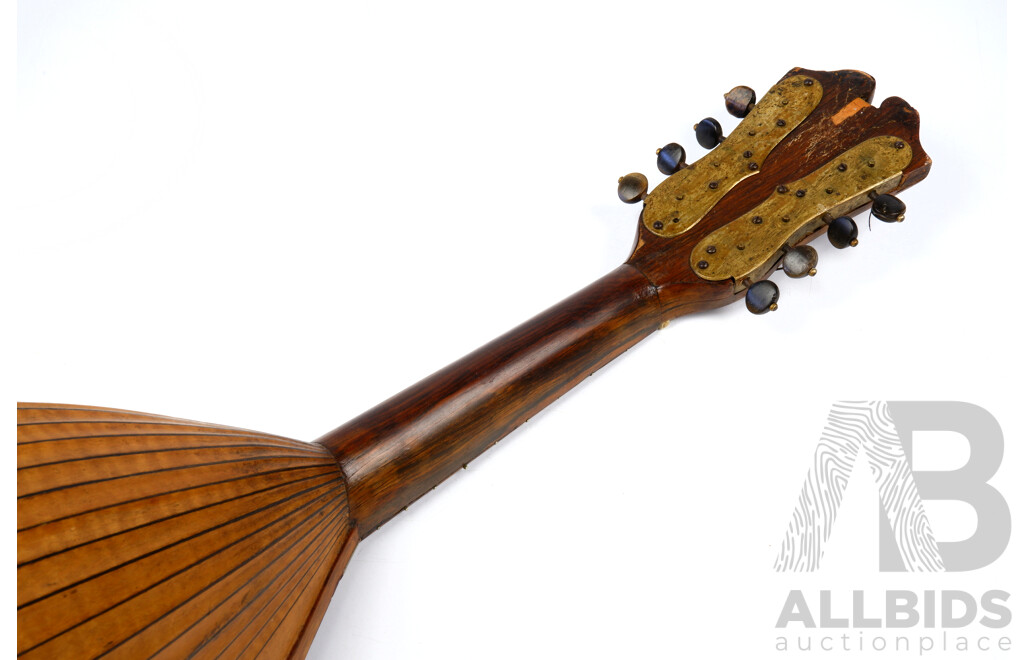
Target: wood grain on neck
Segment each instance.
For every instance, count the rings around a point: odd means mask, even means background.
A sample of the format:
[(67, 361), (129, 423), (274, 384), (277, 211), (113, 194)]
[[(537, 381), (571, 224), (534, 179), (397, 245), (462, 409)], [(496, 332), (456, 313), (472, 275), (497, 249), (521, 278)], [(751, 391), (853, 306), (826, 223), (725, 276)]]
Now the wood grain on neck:
[(585, 378), (655, 330), (662, 319), (656, 291), (644, 275), (631, 266), (623, 265), (589, 286), (523, 324), (318, 439), (338, 460), (347, 481), (351, 514), (364, 537)]

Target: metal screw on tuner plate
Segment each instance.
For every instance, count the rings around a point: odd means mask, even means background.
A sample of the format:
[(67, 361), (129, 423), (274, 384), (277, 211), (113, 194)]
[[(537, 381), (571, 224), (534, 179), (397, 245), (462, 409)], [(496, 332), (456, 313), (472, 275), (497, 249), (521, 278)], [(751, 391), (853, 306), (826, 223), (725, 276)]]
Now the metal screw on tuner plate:
[(785, 251), (782, 261), (783, 270), (788, 277), (795, 278), (802, 278), (806, 276), (814, 276), (817, 272), (816, 267), (818, 260), (817, 251), (812, 247), (807, 245), (795, 247), (784, 247)]
[(617, 191), (620, 200), (631, 205), (647, 197), (648, 183), (646, 176), (640, 173), (631, 173), (619, 178)]
[(745, 86), (737, 86), (724, 95), (726, 108), (729, 113), (734, 116), (740, 118), (746, 117), (754, 107), (756, 103), (756, 94), (752, 88)]
[(828, 214), (824, 214), (823, 219), (828, 225), (827, 237), (831, 244), (838, 249), (857, 246), (859, 242), (857, 238), (858, 234), (858, 228), (855, 222), (849, 216), (844, 216), (837, 218), (833, 218)]
[(681, 145), (672, 142), (657, 150), (657, 167), (659, 171), (666, 175), (671, 175), (687, 166), (685, 160), (686, 156), (685, 151)]
[(759, 315), (763, 314), (769, 311), (775, 311), (778, 307), (777, 303), (779, 298), (779, 289), (774, 283), (768, 280), (763, 280), (748, 286), (745, 296), (746, 307), (751, 313)]
[(871, 215), (885, 222), (903, 222), (906, 209), (906, 205), (900, 200), (893, 195), (885, 194), (880, 195), (872, 191), (869, 196), (873, 201)]
[(701, 146), (707, 149), (711, 149), (715, 147), (724, 140), (722, 128), (719, 122), (713, 118), (707, 117), (693, 126), (696, 133), (696, 139)]

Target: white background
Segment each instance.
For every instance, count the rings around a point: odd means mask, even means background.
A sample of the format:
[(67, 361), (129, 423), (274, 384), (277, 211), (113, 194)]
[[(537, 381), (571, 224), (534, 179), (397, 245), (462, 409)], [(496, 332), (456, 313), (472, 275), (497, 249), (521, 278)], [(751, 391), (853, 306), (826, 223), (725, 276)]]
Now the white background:
[[(13, 208), (4, 214), (6, 399), (103, 405), (228, 424), (311, 440), (605, 274), (628, 256), (639, 209), (618, 203), (614, 183), (624, 172), (643, 171), (657, 184), (654, 148), (673, 140), (700, 157), (690, 126), (710, 114), (732, 129), (720, 95), (739, 83), (763, 92), (790, 68), (862, 69), (878, 79), (875, 102), (897, 94), (921, 111), (921, 141), (935, 162), (928, 179), (902, 196), (909, 209), (903, 225), (861, 222), (861, 246), (839, 252), (819, 240), (819, 276), (797, 282), (776, 275), (782, 294), (779, 312), (756, 318), (738, 306), (676, 321), (566, 396), (359, 545), (322, 624), (309, 658), (607, 658), (774, 657), (774, 624), (788, 589), (1006, 589), (1021, 618), (1020, 532), (998, 563), (967, 575), (880, 575), (877, 570), (876, 499), (866, 472), (854, 484), (819, 574), (774, 575), (772, 564), (831, 402), (838, 399), (952, 399), (977, 403), (996, 415), (1006, 436), (1006, 456), (993, 483), (1024, 517), (1021, 483), (1020, 216), (1016, 205), (1019, 103), (1007, 65), (1006, 6), (1001, 2), (515, 2), (212, 2), (124, 3), (91, 1), (22, 3), (17, 26), (19, 99), (15, 171), (3, 181)], [(940, 539), (969, 536), (971, 516), (935, 512)], [(1023, 644), (1017, 622), (1004, 632)]]

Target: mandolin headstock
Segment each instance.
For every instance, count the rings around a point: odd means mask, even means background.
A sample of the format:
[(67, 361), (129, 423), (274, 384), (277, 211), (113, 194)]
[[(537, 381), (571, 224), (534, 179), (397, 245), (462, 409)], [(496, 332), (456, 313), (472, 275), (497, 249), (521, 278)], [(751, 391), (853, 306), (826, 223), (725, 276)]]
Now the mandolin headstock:
[(860, 71), (822, 72), (793, 68), (758, 101), (752, 89), (738, 86), (725, 95), (727, 111), (743, 120), (727, 137), (716, 120), (708, 117), (694, 126), (698, 142), (710, 152), (688, 165), (682, 147), (672, 142), (658, 150), (657, 168), (668, 177), (648, 193), (646, 176), (634, 172), (619, 179), (619, 197), (627, 203), (643, 202), (635, 245), (627, 262), (642, 271), (657, 288), (667, 317), (725, 305), (744, 295), (749, 310), (758, 314), (777, 309), (778, 287), (767, 278), (776, 268), (795, 278), (816, 274), (817, 252), (805, 243), (825, 231), (832, 245), (839, 249), (858, 245), (858, 226), (851, 216), (870, 207), (871, 216), (885, 222), (902, 222), (906, 206), (893, 195), (925, 178), (932, 163), (918, 141), (919, 114), (903, 100), (893, 97), (873, 107), (874, 79)]

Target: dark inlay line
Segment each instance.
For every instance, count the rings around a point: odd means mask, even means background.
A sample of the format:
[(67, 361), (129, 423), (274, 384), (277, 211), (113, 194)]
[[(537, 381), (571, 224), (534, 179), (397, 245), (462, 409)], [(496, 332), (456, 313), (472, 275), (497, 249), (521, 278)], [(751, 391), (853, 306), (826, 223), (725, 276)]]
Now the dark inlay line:
[[(320, 587), (321, 591), (326, 584), (334, 570), (334, 564), (345, 550), (345, 546), (349, 540), (349, 535), (356, 534), (356, 525), (353, 520), (343, 529), (339, 550), (339, 554), (335, 557), (334, 561), (329, 569), (324, 582)], [(267, 638), (257, 653), (257, 658), (261, 655), (269, 642), (275, 637), (280, 626), (287, 620), (296, 604), (296, 599), (289, 607), (284, 617), (280, 620), (271, 633)], [(319, 597), (319, 592), (313, 603), (313, 609), (309, 613), (316, 609)], [(296, 644), (301, 638), (302, 630), (296, 640)], [(312, 580), (312, 575), (304, 588), (304, 590)]]
[(309, 476), (268, 486), (260, 489), (235, 495), (226, 499), (211, 502), (195, 508), (182, 511), (162, 518), (151, 520), (133, 527), (124, 529), (71, 546), (66, 547), (59, 550), (18, 564), (18, 568), (32, 564), (87, 545), (105, 540), (175, 518), (216, 506), (301, 482), (326, 476), (331, 481), (337, 479), (328, 473), (321, 472)]
[(177, 421), (172, 418), (164, 418), (157, 420), (150, 418), (127, 419), (81, 418), (69, 419), (41, 420), (18, 422), (18, 427), (76, 424), (146, 425), (161, 426), (178, 426), (188, 428), (248, 433), (257, 436), (289, 441), (295, 440), (275, 434), (235, 427), (184, 420)]
[[(134, 410), (119, 410), (115, 408), (69, 408), (37, 406), (23, 406), (16, 409), (21, 410), (53, 410), (59, 412), (84, 412), (88, 414), (110, 414), (123, 415), (127, 417), (135, 417), (139, 420), (164, 420), (184, 424), (208, 427), (219, 427), (239, 430), (239, 427), (231, 427), (221, 424), (215, 424), (208, 422), (201, 422), (197, 420), (186, 420), (182, 417), (175, 417), (165, 414), (155, 414), (151, 412), (138, 412)], [(138, 420), (118, 420), (118, 422), (134, 422)]]
[[(91, 440), (102, 438), (145, 437), (168, 437), (183, 436), (206, 437), (236, 437), (256, 439), (266, 439), (258, 433), (223, 433), (201, 432), (189, 432), (182, 431), (176, 432), (120, 433), (112, 433), (99, 435), (70, 436), (17, 442), (18, 446), (23, 446), (60, 441), (75, 440)], [(271, 438), (292, 443), (310, 444), (295, 440), (271, 436)]]
[[(122, 424), (141, 425), (146, 424), (164, 426), (170, 425), (203, 429), (218, 428), (214, 425), (208, 425), (199, 423), (182, 421), (180, 422), (149, 419), (138, 419), (84, 418), (64, 419), (38, 420), (18, 422), (17, 427), (39, 426), (73, 424)], [(242, 429), (223, 428), (223, 430), (237, 431)]]
[[(104, 407), (66, 406), (55, 405), (53, 406), (37, 404), (38, 405), (27, 405), (17, 406), (17, 410), (65, 411), (119, 415), (139, 416), (151, 419), (176, 420), (190, 424), (227, 427), (226, 425), (203, 422), (196, 420), (130, 410), (113, 409)], [(237, 429), (240, 427), (229, 427)]]
[[(283, 618), (277, 624), (257, 654), (261, 653), (267, 642), (272, 638), (283, 621), (287, 619), (290, 613), (303, 593), (308, 589), (309, 585), (316, 573), (318, 567), (322, 566), (328, 554), (335, 544), (333, 539), (328, 539), (323, 548), (315, 557), (286, 595), (284, 603), (291, 603)], [(269, 615), (257, 631), (250, 635), (248, 643), (239, 652), (237, 657), (243, 657), (245, 652), (260, 635), (282, 606), (278, 605)], [(250, 628), (265, 607), (280, 593), (287, 581), (278, 589), (271, 597), (260, 611), (255, 614), (250, 621), (229, 643), (216, 657), (219, 658), (235, 641), (243, 633)], [(347, 525), (342, 521), (342, 528), (347, 529)]]
[[(38, 496), (58, 491), (67, 490), (94, 484), (115, 481), (128, 478), (175, 471), (187, 470), (204, 467), (251, 461), (262, 461), (276, 459), (295, 458), (302, 459), (307, 457), (301, 455), (285, 454), (270, 454), (262, 456), (216, 461), (142, 471), (129, 474), (84, 481), (25, 494), (17, 496), (19, 500), (24, 498)], [(325, 461), (323, 464), (330, 464)]]
[(45, 405), (30, 406), (18, 406), (16, 410), (45, 410), (72, 411), (136, 415), (149, 416), (169, 419), (170, 417), (141, 412), (115, 409), (110, 409), (103, 407), (82, 407), (81, 405), (72, 407), (56, 405), (51, 406)]
[(244, 480), (259, 476), (304, 469), (309, 469), (337, 467), (337, 465), (322, 464), (324, 465), (309, 465), (293, 466), (248, 474), (186, 487), (174, 489), (118, 502), (49, 520), (16, 530), (19, 532), (68, 519), (93, 513), (102, 510), (153, 498), (161, 497), (178, 493), (236, 481)]
[[(234, 568), (175, 606), (157, 618), (149, 622), (145, 626), (108, 649), (97, 657), (103, 657), (152, 626), (239, 570), (272, 548), (284, 538), (304, 525), (332, 503), (329, 502), (283, 534), (276, 537), (254, 556)], [(341, 509), (332, 515), (323, 519), (304, 532), (279, 554), (265, 564), (263, 568), (258, 571), (241, 585), (240, 590), (249, 584), (275, 561), (285, 554), (307, 536), (321, 526), (331, 527), (334, 519), (339, 517)], [(237, 588), (228, 598), (238, 592)]]
[[(343, 521), (339, 519), (335, 522), (323, 527), (302, 551), (298, 553), (251, 598), (226, 621), (221, 624), (216, 630), (205, 635), (204, 641), (191, 652), (188, 657), (194, 657), (198, 652), (235, 621), (243, 612), (247, 612), (254, 603), (258, 602), (261, 598), (281, 577), (286, 572), (291, 571), (293, 565), (302, 558), (301, 564), (292, 572), (296, 572), (310, 559), (322, 553), (321, 546), (330, 547), (331, 535), (327, 533), (343, 525)], [(150, 657), (154, 657), (202, 621), (202, 617), (169, 641)], [(286, 578), (274, 593), (264, 603), (256, 613), (251, 615), (250, 622), (264, 610), (288, 581)], [(219, 608), (247, 585), (242, 585), (209, 610), (212, 612)], [(223, 653), (249, 625), (245, 625), (228, 643), (217, 656)], [(270, 562), (256, 575), (263, 574), (274, 562)]]
[[(170, 447), (95, 455), (72, 458), (16, 468), (19, 471), (89, 460), (168, 452), (213, 449), (238, 448), (260, 448), (291, 449), (291, 447), (284, 447), (276, 445), (243, 443), (237, 444), (202, 445), (179, 447)], [(317, 455), (326, 455), (323, 451), (294, 447), (296, 451)]]
[(111, 412), (133, 414), (147, 415), (150, 413), (115, 409), (110, 409), (103, 407), (86, 407), (80, 404), (76, 406), (69, 406), (61, 404), (40, 404), (37, 402), (32, 402), (37, 405), (18, 405), (17, 410), (61, 410), (78, 411), (101, 412)]
[[(276, 507), (311, 492), (332, 485), (328, 482), (313, 486), (297, 492), (285, 498), (273, 502), (178, 540), (132, 558), (117, 565), (91, 575), (22, 604), (16, 608), (20, 610), (62, 592), (98, 578), (126, 566), (140, 561), (148, 557), (228, 526), (249, 517)], [(324, 493), (329, 495), (329, 491)]]
[[(243, 428), (172, 417), (131, 411), (120, 411), (113, 409), (65, 408), (30, 407), (20, 407), (16, 410), (52, 410), (110, 414), (132, 416), (139, 416), (140, 419), (101, 420), (89, 419), (78, 421), (67, 419), (66, 423), (145, 423), (178, 425), (239, 431), (247, 431), (286, 440), (291, 440), (289, 438), (275, 434), (259, 432)], [(19, 426), (24, 425), (55, 423), (65, 423), (63, 420), (18, 423)], [(152, 421), (154, 420), (167, 420), (165, 421)]]
[[(289, 517), (293, 512), (278, 518), (223, 547), (201, 558), (142, 590), (133, 593), (103, 610), (92, 615), (18, 653), (19, 657), (96, 618), (176, 577), (234, 546), (265, 531), (270, 527)], [(249, 563), (264, 552), (283, 536), (287, 535), (331, 505), (334, 501), (329, 500), (308, 516), (300, 521), (283, 535), (275, 537), (262, 550), (232, 569), (228, 574)], [(112, 650), (154, 623), (165, 617), (172, 609), (149, 623), (145, 627), (106, 651), (107, 654)], [(174, 608), (175, 609), (212, 586), (223, 577), (211, 583), (185, 601)], [(312, 500), (315, 501), (329, 495), (329, 493)]]
[[(308, 614), (313, 613), (317, 607), (321, 591), (330, 579), (334, 569), (334, 564), (345, 550), (345, 546), (348, 542), (348, 536), (355, 533), (356, 526), (354, 522), (350, 522), (343, 530), (338, 554), (333, 561), (313, 603), (313, 607)], [(277, 634), (278, 630), (288, 618), (298, 599), (294, 599), (288, 609), (284, 617), (281, 618), (271, 633), (264, 641), (255, 657), (260, 657), (266, 647)], [(302, 638), (303, 630), (301, 630), (292, 646), (293, 651), (296, 645)], [(310, 577), (303, 589), (307, 589), (312, 580), (313, 576)]]

